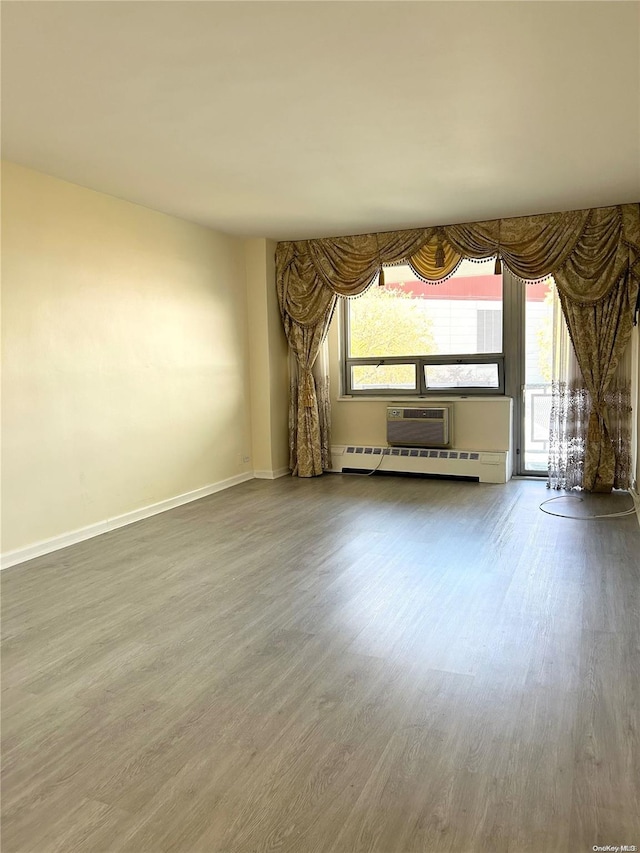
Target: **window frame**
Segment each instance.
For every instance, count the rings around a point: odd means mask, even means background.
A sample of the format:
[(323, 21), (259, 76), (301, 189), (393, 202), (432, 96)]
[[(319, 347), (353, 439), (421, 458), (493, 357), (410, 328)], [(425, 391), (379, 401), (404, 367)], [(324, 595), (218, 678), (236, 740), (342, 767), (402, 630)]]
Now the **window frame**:
[[(463, 355), (425, 356), (361, 357), (357, 358), (345, 357), (343, 361), (343, 381), (344, 395), (356, 397), (401, 396), (440, 397), (445, 396), (505, 396), (505, 359), (503, 353), (489, 354), (484, 353), (476, 356)], [(429, 364), (436, 365), (454, 364), (465, 365), (496, 364), (498, 369), (498, 387), (480, 386), (455, 386), (432, 388), (426, 386), (424, 367)], [(353, 389), (351, 381), (351, 367), (356, 366), (379, 366), (388, 364), (415, 365), (417, 382), (414, 390), (400, 387), (379, 389)]]
[[(367, 357), (350, 357), (350, 345), (349, 298), (342, 299), (340, 315), (341, 324), (341, 365), (342, 395), (350, 397), (394, 397), (415, 397), (426, 398), (484, 396), (506, 396), (505, 363), (505, 354), (509, 349), (509, 342), (511, 335), (510, 288), (503, 273), (502, 278), (502, 352), (496, 353), (465, 354), (381, 356)], [(478, 386), (456, 386), (431, 389), (426, 386), (424, 367), (430, 364), (457, 364), (461, 365), (496, 364), (498, 368), (498, 387)], [(397, 387), (381, 389), (353, 389), (351, 379), (351, 367), (356, 366), (379, 366), (388, 364), (414, 364), (416, 373), (416, 388), (410, 389)], [(377, 287), (375, 282), (370, 286)]]

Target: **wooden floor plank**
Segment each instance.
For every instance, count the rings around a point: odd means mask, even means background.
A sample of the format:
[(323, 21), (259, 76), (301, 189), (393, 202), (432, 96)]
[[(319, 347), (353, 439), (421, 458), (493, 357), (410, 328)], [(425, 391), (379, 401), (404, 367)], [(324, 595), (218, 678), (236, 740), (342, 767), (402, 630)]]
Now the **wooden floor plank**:
[[(497, 486), (413, 478), (329, 475), (311, 480), (254, 481), (5, 571), (2, 575), (2, 853), (249, 853), (274, 850), (291, 853), (576, 853), (600, 845), (640, 845), (640, 532), (635, 517), (589, 521), (554, 518), (538, 510), (549, 494), (540, 482), (516, 481)], [(630, 503), (628, 497), (598, 495), (551, 505), (573, 513), (617, 511)]]

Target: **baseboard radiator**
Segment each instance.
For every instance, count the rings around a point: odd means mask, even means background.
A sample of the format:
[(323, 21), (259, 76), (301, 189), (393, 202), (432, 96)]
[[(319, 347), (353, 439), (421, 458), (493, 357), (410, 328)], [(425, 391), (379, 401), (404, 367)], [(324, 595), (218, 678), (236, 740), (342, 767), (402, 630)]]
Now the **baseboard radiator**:
[(333, 471), (339, 473), (345, 471), (367, 473), (375, 469), (382, 472), (434, 475), (475, 479), (484, 483), (506, 483), (510, 478), (508, 451), (472, 451), (456, 449), (427, 449), (412, 447), (392, 447), (349, 445), (331, 447)]

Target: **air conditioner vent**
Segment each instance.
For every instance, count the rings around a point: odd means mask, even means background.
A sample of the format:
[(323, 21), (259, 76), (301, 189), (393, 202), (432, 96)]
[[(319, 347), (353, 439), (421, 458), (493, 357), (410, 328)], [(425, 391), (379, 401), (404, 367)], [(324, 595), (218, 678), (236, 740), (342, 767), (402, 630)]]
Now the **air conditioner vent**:
[(412, 419), (442, 419), (442, 408), (404, 408), (403, 410), (405, 419), (411, 418)]

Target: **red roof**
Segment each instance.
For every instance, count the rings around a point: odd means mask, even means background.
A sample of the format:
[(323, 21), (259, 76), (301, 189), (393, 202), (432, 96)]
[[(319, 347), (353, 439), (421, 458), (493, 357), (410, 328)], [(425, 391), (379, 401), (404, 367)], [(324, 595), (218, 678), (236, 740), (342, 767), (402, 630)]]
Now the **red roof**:
[[(430, 284), (414, 278), (403, 283), (389, 283), (386, 287), (405, 291), (417, 297), (428, 299), (454, 300), (469, 299), (499, 301), (502, 297), (502, 277), (495, 275), (484, 276), (456, 276), (439, 283)], [(523, 284), (527, 289), (527, 301), (543, 301), (548, 291), (548, 281)]]

